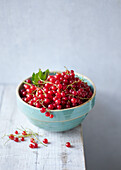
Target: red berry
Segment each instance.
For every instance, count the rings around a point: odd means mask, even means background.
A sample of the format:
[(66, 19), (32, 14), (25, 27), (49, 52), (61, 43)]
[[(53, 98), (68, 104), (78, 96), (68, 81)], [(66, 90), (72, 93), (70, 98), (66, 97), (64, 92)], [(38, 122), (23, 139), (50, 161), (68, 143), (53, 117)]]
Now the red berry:
[(43, 141), (43, 143), (48, 144), (48, 139), (45, 138)]
[(66, 96), (61, 99), (67, 101), (68, 99)]
[(40, 106), (42, 105), (38, 102), (34, 105), (38, 108), (42, 107)]
[(50, 99), (46, 98), (45, 97), (44, 101), (47, 105), (48, 104), (50, 103)]
[(30, 100), (29, 103), (32, 107), (34, 102), (33, 100)]
[(71, 146), (70, 142), (67, 142), (66, 145), (66, 147), (71, 147)]
[(53, 104), (49, 104), (48, 107), (48, 109), (53, 110)]
[(64, 77), (66, 79), (70, 78), (68, 77), (70, 76), (66, 74)]
[(61, 96), (64, 97), (65, 97), (66, 93), (65, 95), (65, 92), (61, 92)]
[(56, 104), (60, 104), (61, 102), (61, 100), (59, 99), (55, 101)]
[(18, 131), (16, 129), (15, 134), (18, 134)]
[(31, 88), (30, 87), (28, 84), (24, 84), (24, 88), (27, 89)]
[(46, 110), (46, 108), (42, 107), (40, 110), (41, 113), (44, 113)]
[(25, 95), (27, 96), (28, 100), (32, 99), (33, 96), (30, 94)]
[(14, 140), (14, 135), (12, 134), (10, 134), (9, 137), (11, 140)]
[(25, 90), (29, 93), (32, 93), (32, 90), (30, 89)]
[(57, 98), (61, 98), (61, 94), (59, 93), (57, 93), (55, 94)]
[(23, 91), (22, 94), (23, 97), (25, 97), (27, 93), (25, 92), (27, 91)]
[(35, 143), (35, 139), (34, 138), (30, 138), (30, 142)]
[(31, 83), (31, 80), (29, 79), (26, 80), (27, 83)]
[(53, 118), (54, 117), (53, 114), (49, 114), (51, 115), (48, 117)]
[(39, 94), (38, 98), (40, 99), (44, 99), (44, 95), (43, 94)]
[(74, 73), (74, 70), (69, 71), (72, 73)]
[(76, 98), (72, 98), (71, 101), (72, 103), (76, 103), (77, 101), (77, 99)]
[(21, 137), (21, 141), (24, 141), (24, 137)]
[(33, 84), (30, 88), (33, 92), (36, 88)]
[(72, 91), (72, 93), (75, 97), (77, 94), (77, 92), (76, 91)]
[(34, 143), (34, 148), (38, 148), (38, 144), (36, 143)]
[(33, 149), (35, 147), (33, 146), (35, 145), (31, 144), (28, 146)]
[(52, 91), (53, 90), (56, 90), (56, 87), (55, 86), (51, 86)]
[(46, 117), (49, 117), (50, 115), (49, 111), (48, 113), (47, 111), (45, 114)]
[(62, 84), (58, 84), (58, 88), (61, 89), (62, 89)]
[(26, 131), (24, 131), (23, 130), (22, 135), (27, 135)]
[(54, 78), (50, 78), (50, 82), (54, 83), (55, 82)]
[(48, 91), (48, 94), (53, 95), (53, 91)]
[(15, 142), (19, 142), (19, 141), (18, 137), (15, 137), (14, 140)]
[(57, 109), (61, 109), (63, 107), (61, 105), (57, 105)]

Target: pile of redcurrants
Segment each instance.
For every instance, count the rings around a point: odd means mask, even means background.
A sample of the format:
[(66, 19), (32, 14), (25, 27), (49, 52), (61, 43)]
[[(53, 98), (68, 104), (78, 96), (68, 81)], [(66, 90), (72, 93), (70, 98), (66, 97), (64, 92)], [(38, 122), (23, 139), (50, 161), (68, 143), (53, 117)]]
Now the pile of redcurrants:
[(60, 72), (55, 73), (55, 75), (51, 75), (49, 74), (46, 79), (47, 80), (39, 80), (38, 83), (34, 84), (31, 79), (28, 79), (24, 82), (23, 87), (20, 91), (20, 95), (23, 100), (24, 101), (30, 105), (36, 107), (41, 109), (39, 110), (43, 113), (46, 112), (46, 116), (52, 118), (54, 117), (52, 116), (54, 115), (50, 114), (49, 110), (62, 109), (66, 109), (80, 105), (90, 99), (93, 93), (90, 86), (82, 79), (78, 79), (80, 78), (76, 76), (73, 70), (67, 70), (65, 71), (60, 73)]

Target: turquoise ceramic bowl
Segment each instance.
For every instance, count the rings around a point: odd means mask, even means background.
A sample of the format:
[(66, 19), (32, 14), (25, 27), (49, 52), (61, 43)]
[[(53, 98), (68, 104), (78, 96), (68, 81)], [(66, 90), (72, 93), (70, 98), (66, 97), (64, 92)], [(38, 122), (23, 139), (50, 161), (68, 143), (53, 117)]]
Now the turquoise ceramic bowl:
[[(45, 116), (45, 114), (40, 113), (40, 109), (29, 105), (22, 100), (19, 94), (19, 92), (23, 85), (23, 83), (19, 84), (16, 90), (17, 99), (17, 103), (20, 110), (25, 114), (32, 124), (34, 124), (34, 125), (44, 129), (48, 131), (55, 131), (53, 132), (65, 131), (73, 128), (77, 126), (82, 123), (83, 119), (84, 120), (88, 113), (93, 107), (95, 103), (95, 101), (96, 89), (94, 84), (90, 79), (85, 76), (76, 73), (76, 76), (80, 78), (83, 78), (85, 82), (87, 82), (88, 85), (91, 86), (93, 93), (92, 97), (86, 102), (82, 104), (82, 105), (67, 109), (56, 110), (52, 110), (52, 114), (55, 116), (51, 119)], [(50, 74), (54, 74), (53, 72)]]

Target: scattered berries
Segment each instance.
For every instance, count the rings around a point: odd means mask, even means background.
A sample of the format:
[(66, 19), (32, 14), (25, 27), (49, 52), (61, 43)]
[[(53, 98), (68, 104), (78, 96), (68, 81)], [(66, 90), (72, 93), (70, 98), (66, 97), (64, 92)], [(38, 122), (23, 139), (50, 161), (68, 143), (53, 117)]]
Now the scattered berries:
[(71, 146), (70, 142), (66, 142), (66, 147), (71, 147)]
[[(18, 131), (16, 132), (15, 130), (15, 134), (17, 135), (9, 134), (11, 135), (5, 135), (3, 136), (8, 136), (9, 138), (10, 139), (15, 141), (16, 142), (24, 141), (26, 137), (27, 138), (30, 138), (30, 142), (31, 142), (29, 145), (29, 147), (33, 149), (34, 148), (38, 148), (39, 147), (38, 144), (39, 142), (45, 146), (48, 146), (44, 144), (48, 144), (48, 139), (47, 138), (43, 139), (43, 143), (40, 141), (38, 137), (40, 135), (38, 133), (34, 133), (30, 128), (30, 131), (27, 129), (21, 132), (23, 133), (21, 135)], [(66, 147), (71, 147), (71, 146), (70, 142), (66, 142)], [(52, 117), (54, 116), (48, 112), (48, 113), (46, 111), (47, 115), (49, 113), (49, 114), (50, 118), (54, 118)], [(36, 138), (36, 142), (35, 140)]]
[(48, 144), (48, 139), (45, 138), (43, 141), (43, 143)]

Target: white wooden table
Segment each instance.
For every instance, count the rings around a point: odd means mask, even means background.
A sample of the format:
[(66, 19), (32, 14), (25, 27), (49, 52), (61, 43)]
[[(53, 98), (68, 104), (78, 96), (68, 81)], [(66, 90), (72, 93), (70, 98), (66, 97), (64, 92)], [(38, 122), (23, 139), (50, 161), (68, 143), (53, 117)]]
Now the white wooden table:
[[(14, 85), (0, 85), (0, 136), (3, 136), (6, 132), (7, 134), (11, 133), (15, 133), (14, 132), (18, 126), (19, 128), (21, 125), (26, 128), (31, 128), (33, 131), (38, 132), (43, 135), (40, 139), (41, 140), (45, 138), (47, 138), (49, 141), (48, 147), (44, 147), (43, 145), (40, 145), (41, 147), (37, 149), (31, 149), (27, 146), (29, 146), (29, 140), (24, 142), (19, 142), (17, 143), (13, 141), (9, 141), (6, 145), (2, 144), (6, 141), (7, 137), (3, 139), (0, 139), (0, 170), (17, 170), (15, 169), (24, 170), (78, 170), (85, 170), (85, 163), (83, 145), (82, 127), (80, 126), (72, 130), (66, 132), (58, 133), (47, 132), (32, 125), (27, 119), (18, 109), (16, 103), (16, 97), (15, 92), (16, 86)], [(73, 147), (69, 148), (65, 147), (65, 142), (70, 141)]]

